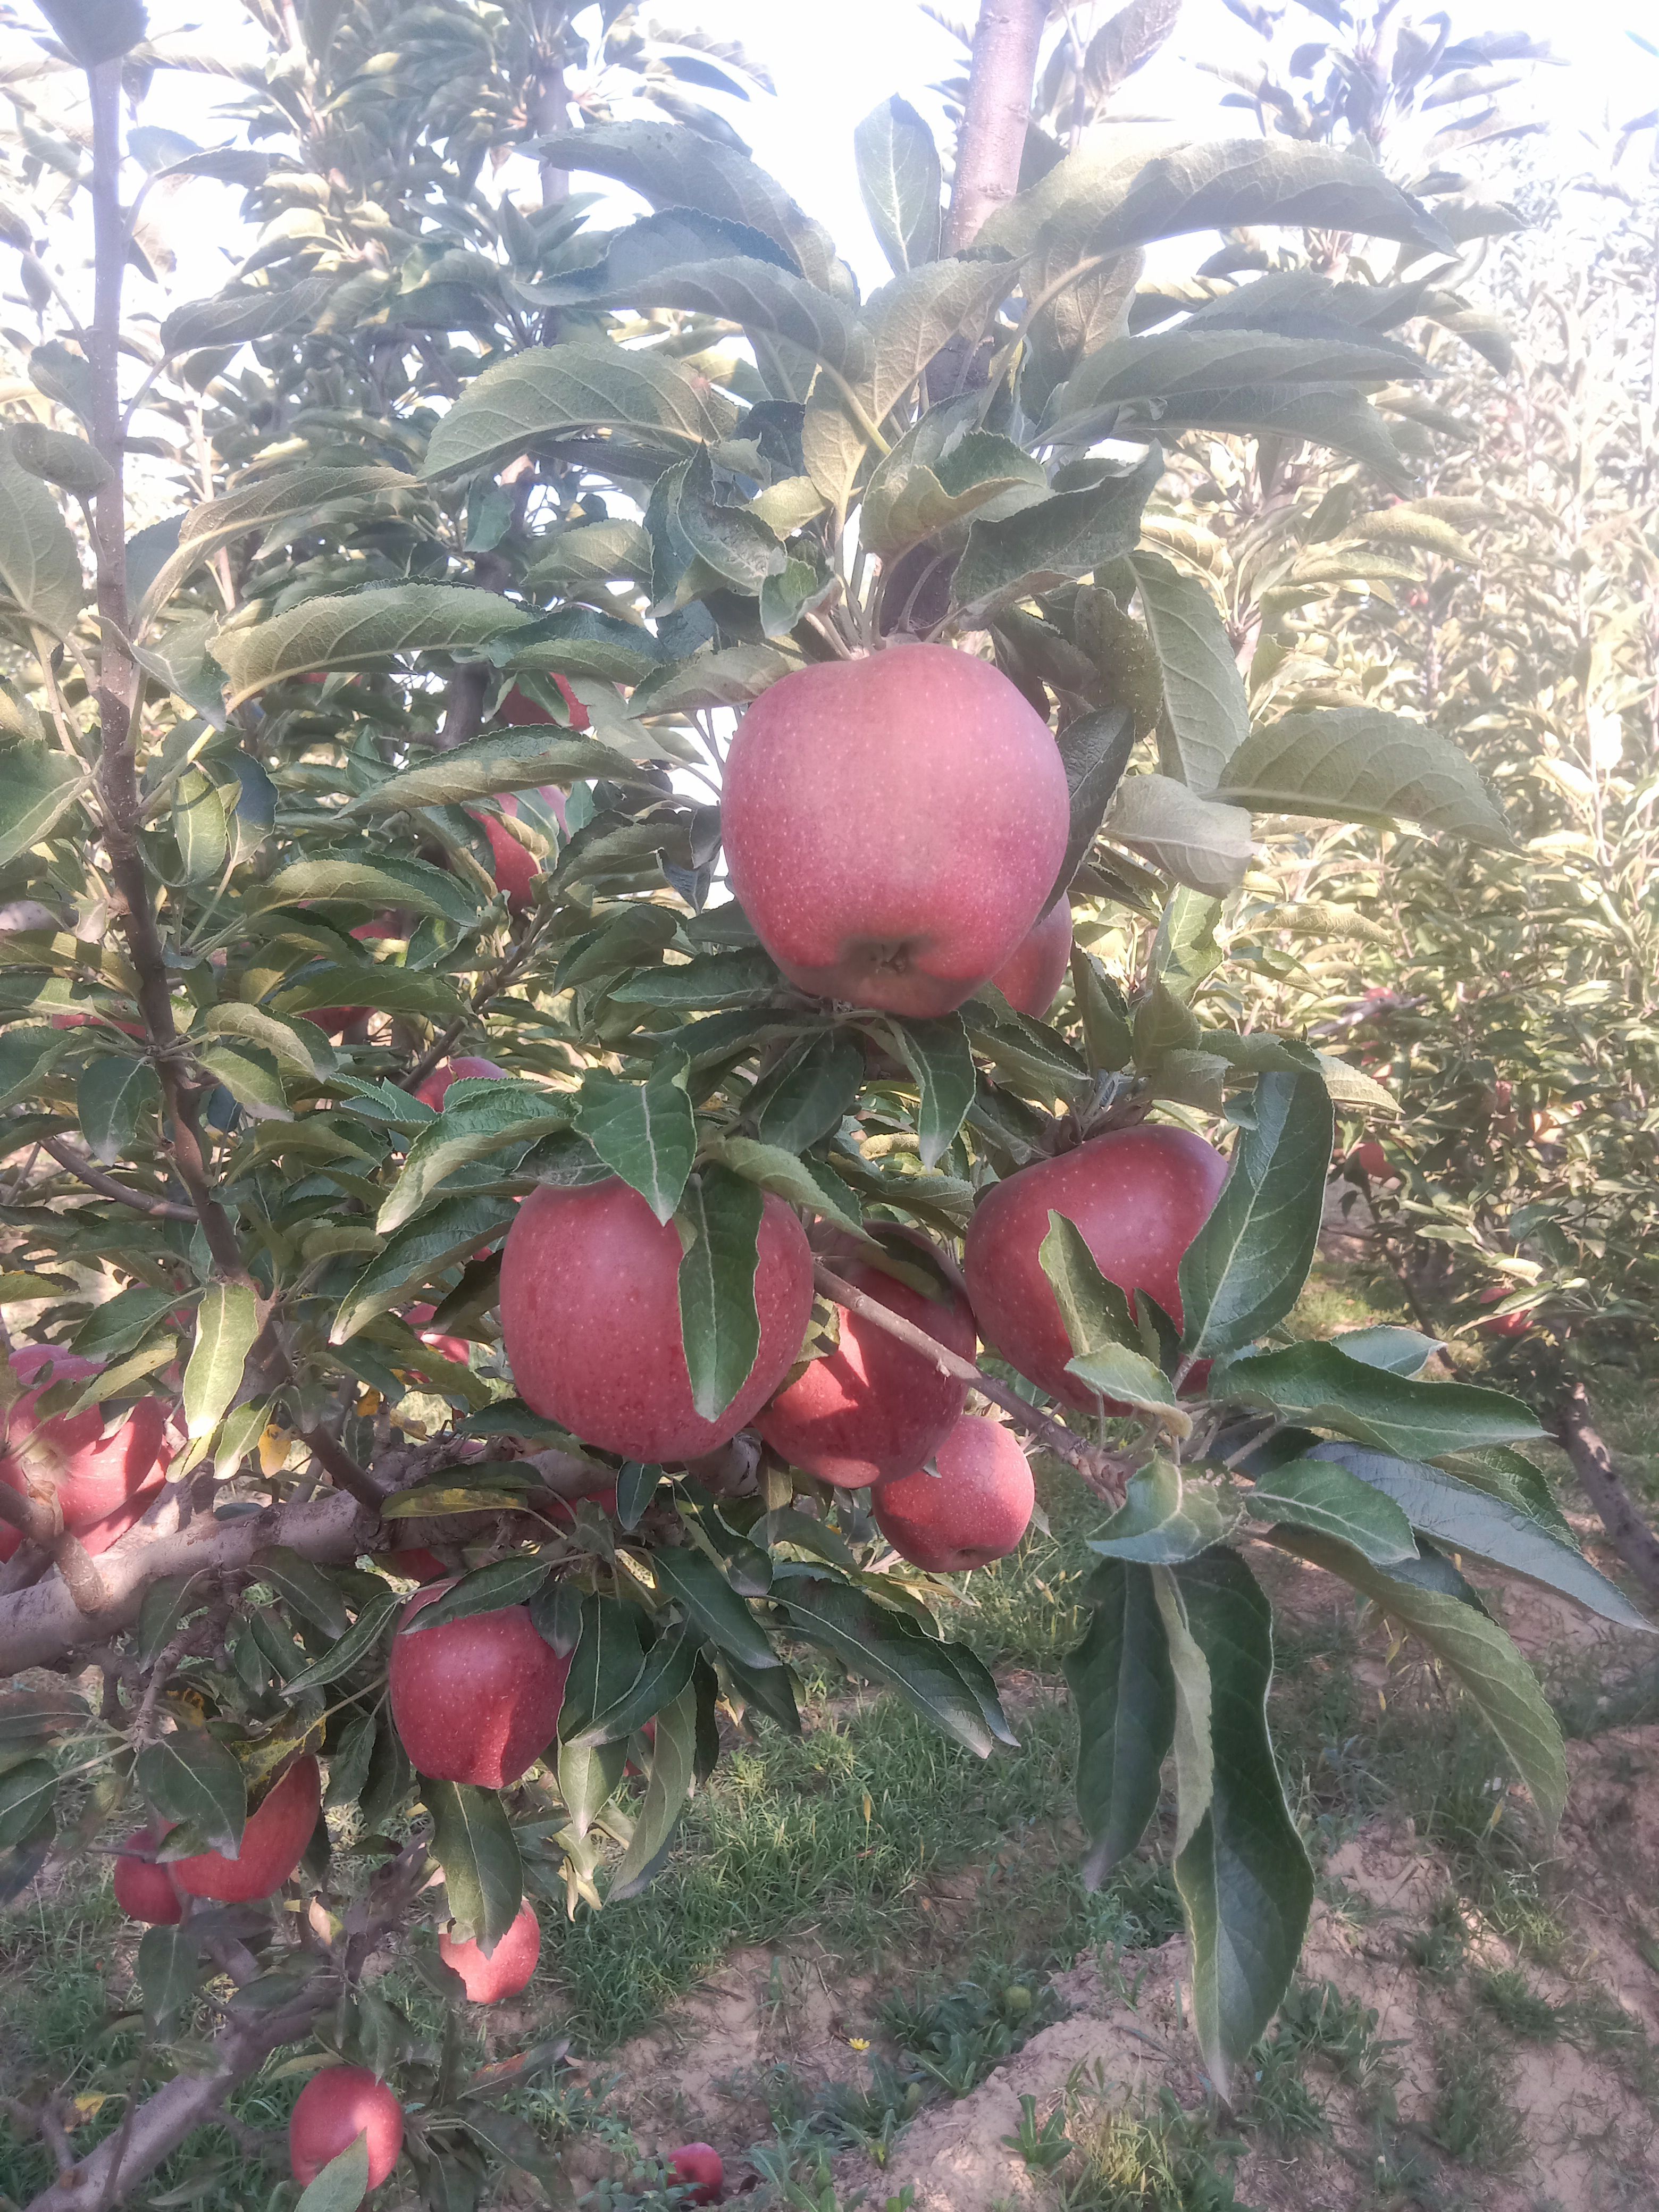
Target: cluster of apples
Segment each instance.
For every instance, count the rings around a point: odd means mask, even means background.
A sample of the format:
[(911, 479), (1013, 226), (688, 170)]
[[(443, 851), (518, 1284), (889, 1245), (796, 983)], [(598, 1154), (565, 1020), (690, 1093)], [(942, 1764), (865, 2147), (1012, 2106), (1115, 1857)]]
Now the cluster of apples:
[[(40, 1402), (47, 1391), (64, 1382), (88, 1381), (101, 1370), (102, 1362), (40, 1344), (22, 1344), (11, 1352), (9, 1364), (21, 1389), (0, 1429), (0, 1482), (22, 1497), (54, 1487), (61, 1505), (64, 1524), (94, 1557), (106, 1550), (141, 1517), (160, 1491), (171, 1455), (167, 1411), (161, 1400), (146, 1396), (121, 1418), (107, 1424), (103, 1411), (94, 1404), (78, 1413), (42, 1414)], [(17, 1528), (0, 1521), (0, 1562), (11, 1558), (22, 1540)]]

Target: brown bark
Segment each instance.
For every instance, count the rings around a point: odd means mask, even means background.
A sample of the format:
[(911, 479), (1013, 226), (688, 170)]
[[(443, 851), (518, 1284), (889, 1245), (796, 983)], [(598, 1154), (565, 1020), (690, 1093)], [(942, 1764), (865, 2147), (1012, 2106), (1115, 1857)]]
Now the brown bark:
[(1659, 1538), (1636, 1505), (1614, 1468), (1607, 1448), (1593, 1425), (1589, 1403), (1583, 1384), (1577, 1382), (1553, 1425), (1555, 1435), (1570, 1458), (1575, 1474), (1598, 1514), (1616, 1551), (1650, 1599), (1659, 1601)]
[(973, 42), (969, 84), (945, 232), (945, 252), (953, 254), (971, 245), (987, 219), (1017, 191), (1039, 47), (1047, 12), (1045, 0), (982, 0)]

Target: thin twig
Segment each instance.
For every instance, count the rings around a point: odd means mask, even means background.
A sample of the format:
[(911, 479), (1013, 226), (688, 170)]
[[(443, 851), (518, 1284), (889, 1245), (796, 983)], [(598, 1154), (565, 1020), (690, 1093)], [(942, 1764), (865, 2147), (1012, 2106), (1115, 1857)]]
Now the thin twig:
[(153, 1197), (129, 1189), (62, 1140), (44, 1135), (40, 1140), (40, 1148), (46, 1152), (58, 1164), (95, 1193), (155, 1218), (197, 1221), (195, 1208), (176, 1201)]

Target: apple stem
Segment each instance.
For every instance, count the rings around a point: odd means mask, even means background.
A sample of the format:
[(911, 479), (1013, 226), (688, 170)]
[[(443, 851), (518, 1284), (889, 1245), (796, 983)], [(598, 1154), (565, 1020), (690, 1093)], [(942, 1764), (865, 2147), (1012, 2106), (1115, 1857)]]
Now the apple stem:
[(998, 1407), (1047, 1450), (1071, 1463), (1097, 1492), (1115, 1503), (1121, 1502), (1133, 1460), (1090, 1443), (1026, 1401), (1011, 1387), (986, 1374), (975, 1363), (954, 1352), (926, 1331), (845, 1281), (820, 1261), (814, 1263), (814, 1285), (826, 1297), (883, 1329), (928, 1361), (938, 1373), (961, 1380)]

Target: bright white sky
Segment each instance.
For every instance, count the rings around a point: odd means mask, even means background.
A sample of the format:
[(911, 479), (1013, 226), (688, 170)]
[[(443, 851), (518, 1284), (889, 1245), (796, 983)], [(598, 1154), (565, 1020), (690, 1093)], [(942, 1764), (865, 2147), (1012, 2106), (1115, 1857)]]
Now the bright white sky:
[[(867, 289), (887, 274), (859, 204), (850, 141), (854, 125), (887, 94), (899, 91), (936, 119), (930, 85), (961, 69), (962, 48), (912, 0), (838, 0), (832, 10), (793, 0), (665, 0), (641, 11), (667, 25), (695, 23), (718, 38), (739, 40), (774, 76), (778, 95), (743, 105), (714, 97), (752, 146), (757, 159), (830, 228)], [(1659, 64), (1626, 34), (1637, 29), (1659, 45), (1659, 8), (1644, 0), (1449, 0), (1457, 37), (1488, 29), (1522, 29), (1551, 44), (1570, 65), (1535, 73), (1531, 110), (1552, 121), (1551, 166), (1571, 173), (1589, 153), (1588, 138), (1659, 105)], [(1198, 59), (1248, 68), (1261, 60), (1262, 43), (1218, 0), (1187, 0), (1182, 21), (1167, 48), (1119, 98), (1121, 109), (1171, 119), (1194, 137), (1253, 133), (1253, 116), (1218, 104), (1228, 87), (1193, 66)], [(227, 256), (246, 251), (230, 217), (238, 197), (210, 184), (192, 188), (179, 243), (187, 292), (210, 293), (223, 281)], [(167, 73), (158, 76), (145, 119), (181, 130), (204, 143), (224, 143), (233, 134), (213, 111), (235, 92), (224, 80)], [(220, 37), (242, 18), (228, 0), (151, 0), (154, 33), (199, 27)], [(1284, 12), (1281, 48), (1321, 37), (1326, 27), (1310, 9), (1289, 0)], [(1626, 158), (1632, 178), (1654, 143), (1646, 133)], [(965, 17), (975, 11), (975, 0), (946, 0), (946, 9)]]

